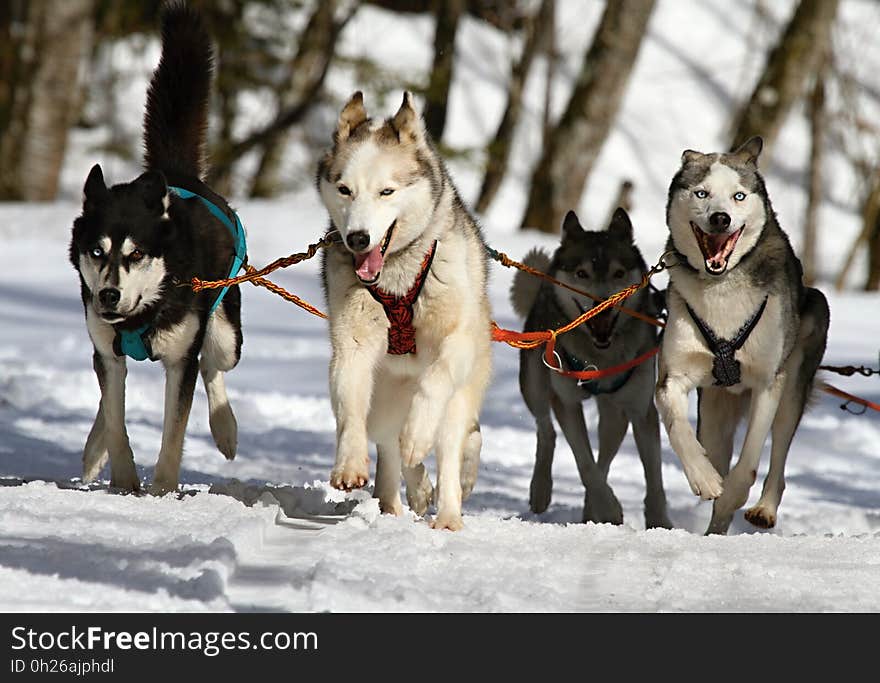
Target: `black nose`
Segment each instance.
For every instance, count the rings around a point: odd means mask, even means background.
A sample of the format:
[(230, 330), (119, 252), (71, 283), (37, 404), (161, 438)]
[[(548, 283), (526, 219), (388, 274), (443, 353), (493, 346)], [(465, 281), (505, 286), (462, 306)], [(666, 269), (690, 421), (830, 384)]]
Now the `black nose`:
[(364, 251), (370, 243), (370, 237), (368, 233), (364, 231), (357, 231), (349, 234), (346, 239), (347, 244), (353, 251)]
[(112, 288), (105, 288), (99, 292), (98, 297), (101, 304), (105, 307), (111, 309), (116, 307), (120, 300), (120, 293), (118, 289)]
[(731, 225), (731, 217), (725, 212), (716, 212), (710, 215), (709, 221), (712, 226), (717, 228), (726, 229)]

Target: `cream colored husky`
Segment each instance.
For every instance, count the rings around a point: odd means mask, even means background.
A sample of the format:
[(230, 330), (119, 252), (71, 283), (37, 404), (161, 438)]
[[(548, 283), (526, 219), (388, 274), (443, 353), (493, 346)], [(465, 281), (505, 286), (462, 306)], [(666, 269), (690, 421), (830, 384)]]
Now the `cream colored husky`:
[(486, 289), (487, 256), (478, 226), (466, 210), (407, 93), (397, 114), (386, 120), (369, 119), (360, 92), (354, 94), (339, 116), (333, 146), (319, 163), (317, 182), (320, 194), (341, 242), (324, 252), (323, 271), (331, 334), (330, 394), (337, 425), (337, 451), (330, 481), (334, 487), (347, 490), (362, 487), (369, 481), (369, 440), (377, 445), (375, 494), (384, 513), (401, 514), (400, 479), (403, 472), (409, 506), (419, 515), (425, 514), (435, 492), (422, 462), (433, 449), (437, 457), (437, 513), (432, 526), (454, 530), (462, 528), (461, 503), (475, 485), (481, 445), (478, 416), (490, 373), (490, 312)]

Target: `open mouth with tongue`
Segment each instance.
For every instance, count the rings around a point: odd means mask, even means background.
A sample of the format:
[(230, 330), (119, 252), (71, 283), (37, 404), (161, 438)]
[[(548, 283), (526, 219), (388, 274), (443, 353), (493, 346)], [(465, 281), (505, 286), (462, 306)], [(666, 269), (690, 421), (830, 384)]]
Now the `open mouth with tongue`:
[(728, 261), (743, 230), (744, 226), (733, 232), (712, 234), (704, 232), (699, 226), (691, 222), (691, 227), (704, 258), (705, 268), (708, 273), (714, 275), (720, 275), (726, 270)]
[[(596, 348), (601, 349), (605, 349), (609, 347), (619, 313), (617, 309), (611, 307), (587, 320), (585, 324)], [(579, 310), (583, 315), (586, 311), (578, 300), (573, 298)]]
[(368, 251), (354, 254), (354, 260), (355, 272), (359, 280), (366, 285), (370, 285), (374, 284), (378, 281), (384, 262), (384, 256), (390, 243), (393, 231), (396, 225), (396, 219), (386, 231), (382, 239), (377, 246)]

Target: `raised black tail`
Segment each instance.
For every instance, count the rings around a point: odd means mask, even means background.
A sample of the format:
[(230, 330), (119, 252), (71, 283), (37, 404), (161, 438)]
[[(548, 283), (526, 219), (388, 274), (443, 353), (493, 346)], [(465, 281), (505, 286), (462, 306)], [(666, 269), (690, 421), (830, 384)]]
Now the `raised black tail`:
[(148, 90), (144, 125), (145, 167), (177, 176), (182, 175), (201, 179), (204, 172), (204, 153), (213, 62), (213, 54), (211, 40), (199, 12), (176, 0), (166, 5), (162, 13), (162, 50), (160, 62), (154, 73)]

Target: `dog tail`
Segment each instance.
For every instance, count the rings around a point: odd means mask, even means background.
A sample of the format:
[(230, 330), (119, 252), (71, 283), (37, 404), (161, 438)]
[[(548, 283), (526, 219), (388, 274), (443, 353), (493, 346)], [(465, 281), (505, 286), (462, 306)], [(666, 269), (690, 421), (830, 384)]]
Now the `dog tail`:
[[(514, 311), (523, 318), (527, 317), (537, 297), (542, 281), (538, 278), (522, 271), (516, 271), (510, 293), (511, 301)], [(548, 270), (551, 260), (547, 252), (539, 248), (533, 248), (523, 260), (524, 264), (543, 272)]]
[(213, 66), (213, 51), (210, 37), (199, 13), (182, 2), (175, 0), (164, 7), (161, 20), (162, 50), (159, 64), (154, 72), (149, 86), (144, 124), (145, 168), (201, 179), (204, 171), (203, 157), (206, 138), (209, 99)]

